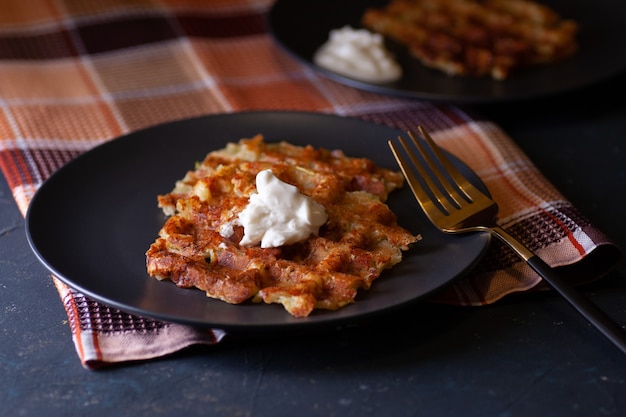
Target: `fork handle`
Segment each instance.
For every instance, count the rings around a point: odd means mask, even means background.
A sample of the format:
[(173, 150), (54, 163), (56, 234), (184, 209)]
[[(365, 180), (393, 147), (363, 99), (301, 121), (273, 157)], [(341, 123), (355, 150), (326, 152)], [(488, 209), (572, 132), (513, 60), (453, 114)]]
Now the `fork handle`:
[(509, 246), (533, 268), (543, 279), (567, 301), (599, 331), (624, 353), (626, 353), (626, 331), (602, 310), (594, 304), (573, 286), (564, 279), (559, 271), (551, 267), (540, 258), (530, 251), (515, 238), (500, 227), (495, 227), (491, 229), (493, 234), (499, 238)]
[(626, 354), (626, 331), (620, 326), (602, 310), (594, 304), (573, 286), (565, 281), (559, 272), (547, 264), (541, 259), (535, 255), (526, 261), (549, 285), (561, 295), (582, 315), (599, 331)]

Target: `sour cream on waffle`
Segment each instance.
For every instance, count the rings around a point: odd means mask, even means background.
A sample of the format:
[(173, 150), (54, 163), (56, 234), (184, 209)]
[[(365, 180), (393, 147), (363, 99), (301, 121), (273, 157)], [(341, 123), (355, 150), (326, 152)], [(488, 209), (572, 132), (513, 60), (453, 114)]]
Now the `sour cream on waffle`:
[(370, 32), (365, 29), (354, 29), (348, 26), (330, 31), (329, 40), (315, 53), (314, 62), (319, 66), (342, 75), (368, 82), (392, 82), (400, 78), (402, 74), (402, 69), (385, 47), (382, 35)]
[(256, 183), (257, 193), (250, 195), (249, 204), (238, 216), (240, 222), (244, 229), (244, 235), (240, 242), (241, 246), (251, 246), (260, 243), (262, 248), (276, 247), (295, 243), (305, 240), (312, 234), (317, 235), (320, 227), (326, 222), (328, 218), (324, 207), (299, 191), (295, 186), (286, 183), (277, 178), (270, 169), (259, 171), (256, 177)]

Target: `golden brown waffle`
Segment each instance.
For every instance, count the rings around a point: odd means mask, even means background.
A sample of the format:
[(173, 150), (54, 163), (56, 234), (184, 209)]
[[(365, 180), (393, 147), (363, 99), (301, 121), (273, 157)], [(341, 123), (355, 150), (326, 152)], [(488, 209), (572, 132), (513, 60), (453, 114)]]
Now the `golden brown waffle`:
[(363, 14), (362, 23), (366, 28), (384, 35), (407, 47), (411, 54), (428, 67), (439, 69), (450, 75), (473, 76), (488, 76), (500, 80), (507, 78), (514, 69), (539, 64), (547, 64), (560, 61), (576, 52), (578, 25), (573, 20), (563, 19), (550, 8), (530, 0), (393, 0), (383, 8), (370, 8)]
[[(170, 216), (146, 254), (148, 274), (160, 280), (169, 279), (181, 287), (196, 287), (206, 292), (207, 296), (235, 304), (247, 301), (282, 304), (289, 313), (297, 317), (306, 317), (316, 308), (334, 310), (353, 302), (359, 289), (368, 289), (381, 272), (401, 261), (403, 251), (420, 239), (398, 225), (396, 217), (385, 204), (388, 193), (402, 185), (404, 179), (400, 173), (378, 167), (369, 159), (345, 157), (344, 152), (295, 146), (285, 142), (268, 144), (259, 136), (228, 144), (226, 148), (209, 153), (202, 163), (178, 182), (172, 192), (158, 197), (159, 206)], [(299, 191), (325, 207), (329, 220), (320, 228), (318, 236), (312, 235), (303, 242), (274, 248), (244, 247), (239, 244), (244, 232), (236, 220), (239, 213), (246, 207), (250, 194), (255, 192), (256, 173), (268, 168), (281, 180), (297, 187)]]

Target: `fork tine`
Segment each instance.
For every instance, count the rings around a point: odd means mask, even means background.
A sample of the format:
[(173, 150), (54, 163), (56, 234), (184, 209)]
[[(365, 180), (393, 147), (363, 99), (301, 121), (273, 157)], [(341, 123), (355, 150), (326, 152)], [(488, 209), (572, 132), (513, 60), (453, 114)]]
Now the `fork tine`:
[[(456, 178), (452, 178), (453, 182), (448, 178), (440, 168), (440, 165), (452, 175), (452, 169), (460, 174), (441, 150), (423, 128), (420, 125), (418, 128), (427, 145), (431, 152), (429, 152), (423, 144), (415, 136), (411, 130), (407, 132), (413, 143), (420, 153), (431, 173), (431, 174), (446, 193), (442, 193), (439, 188), (433, 183), (429, 184), (431, 189), (435, 189), (438, 195), (438, 200), (445, 206), (448, 211), (452, 210), (455, 208), (461, 208), (464, 202), (461, 198), (465, 197), (471, 203), (471, 198), (461, 189), (463, 196), (459, 194), (458, 182)], [(448, 198), (454, 206), (453, 208), (441, 200)], [(413, 162), (417, 164), (417, 161), (412, 157)], [(457, 181), (457, 187), (454, 186)]]
[[(429, 166), (428, 161), (426, 161), (426, 165), (419, 161), (415, 153), (410, 150), (404, 139), (400, 136), (398, 136), (398, 140), (401, 144), (406, 154), (410, 158), (413, 167), (417, 172), (425, 184), (424, 194), (421, 198), (432, 198), (427, 195), (429, 191), (442, 209), (448, 214), (457, 207), (450, 206), (450, 202), (433, 181), (432, 173), (429, 172), (424, 168)], [(419, 144), (415, 143), (421, 155), (425, 158), (422, 148), (419, 148)], [(413, 180), (414, 183), (421, 185), (416, 176)], [(414, 137), (410, 138), (415, 142)]]
[[(414, 194), (418, 200), (431, 199), (436, 200), (430, 204), (448, 216), (472, 202), (472, 198), (462, 189), (463, 183), (457, 184), (455, 182), (466, 181), (431, 138), (423, 128), (419, 127), (424, 140), (418, 140), (412, 132), (408, 131), (408, 135), (421, 158), (417, 156), (415, 151), (411, 150), (403, 138), (398, 135), (398, 139), (411, 161), (414, 169), (419, 175), (419, 180), (413, 174), (406, 161), (402, 162), (398, 151), (392, 147), (395, 156), (412, 189), (423, 186), (425, 189), (419, 197), (414, 190)], [(456, 180), (445, 173), (445, 168), (451, 168), (460, 179)]]
[[(484, 193), (476, 188), (458, 169), (450, 160), (438, 145), (435, 144), (432, 138), (426, 130), (422, 126), (418, 126), (418, 130), (441, 165), (451, 178), (455, 186), (454, 188), (459, 191), (468, 202), (472, 202), (479, 198), (483, 197)], [(410, 131), (409, 134), (415, 143), (419, 143), (418, 142)], [(450, 189), (446, 187), (446, 190), (450, 192), (451, 195), (459, 195), (456, 193), (452, 193)], [(445, 188), (445, 182), (440, 178)], [(435, 172), (439, 175), (439, 169)], [(458, 204), (462, 203), (457, 199)]]
[[(409, 164), (400, 153), (393, 141), (389, 140), (388, 144), (391, 149), (394, 156), (416, 199), (423, 211), (432, 222), (437, 223), (440, 217), (444, 215), (439, 206), (434, 203), (415, 175)], [(425, 178), (425, 172), (421, 164), (413, 164), (421, 177)], [(406, 145), (401, 137), (397, 138), (406, 150)]]

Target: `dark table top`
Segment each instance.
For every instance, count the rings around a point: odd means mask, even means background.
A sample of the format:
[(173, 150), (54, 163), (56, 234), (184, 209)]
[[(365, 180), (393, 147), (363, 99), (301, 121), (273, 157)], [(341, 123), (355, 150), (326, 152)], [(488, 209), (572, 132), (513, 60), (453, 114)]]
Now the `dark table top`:
[[(559, 297), (552, 292), (509, 297), (495, 305), (478, 308), (454, 307), (421, 303), (358, 325), (297, 334), (234, 334), (218, 346), (192, 348), (167, 358), (90, 372), (82, 367), (74, 350), (67, 318), (49, 274), (30, 251), (25, 237), (23, 220), (3, 177), (0, 183), (0, 416), (144, 416), (371, 416), (626, 416), (626, 356), (602, 337)], [(501, 126), (521, 146), (549, 180), (599, 227), (626, 248), (625, 194), (626, 190), (626, 74), (602, 85), (540, 101), (510, 103), (476, 108)], [(626, 268), (624, 262), (600, 281), (581, 288), (585, 294), (621, 324), (626, 324)]]

